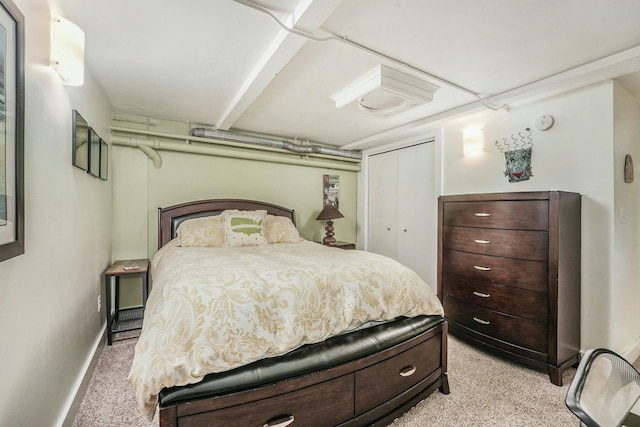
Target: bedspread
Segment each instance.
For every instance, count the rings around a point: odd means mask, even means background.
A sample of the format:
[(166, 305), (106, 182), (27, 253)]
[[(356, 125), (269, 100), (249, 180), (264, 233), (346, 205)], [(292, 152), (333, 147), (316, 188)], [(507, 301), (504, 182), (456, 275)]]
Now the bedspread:
[(281, 355), (308, 343), (320, 342), (330, 337), (356, 328), (370, 321), (389, 320), (402, 316), (443, 314), (442, 306), (432, 290), (413, 271), (386, 257), (367, 252), (329, 248), (313, 242), (300, 242), (236, 248), (222, 247), (178, 247), (174, 241), (160, 249), (152, 261), (153, 288), (147, 301), (142, 332), (136, 347), (129, 380), (134, 389), (139, 409), (151, 420), (154, 415), (159, 391), (163, 388), (199, 382), (207, 373), (222, 372), (263, 358)]

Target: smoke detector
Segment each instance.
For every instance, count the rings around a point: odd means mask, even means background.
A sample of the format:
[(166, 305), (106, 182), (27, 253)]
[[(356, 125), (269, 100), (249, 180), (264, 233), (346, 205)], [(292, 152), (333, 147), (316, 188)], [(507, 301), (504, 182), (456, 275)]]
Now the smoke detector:
[(439, 87), (429, 82), (383, 65), (379, 65), (338, 92), (331, 96), (337, 108), (343, 108), (354, 109), (372, 115), (380, 117), (387, 117), (427, 103), (433, 100), (434, 93)]

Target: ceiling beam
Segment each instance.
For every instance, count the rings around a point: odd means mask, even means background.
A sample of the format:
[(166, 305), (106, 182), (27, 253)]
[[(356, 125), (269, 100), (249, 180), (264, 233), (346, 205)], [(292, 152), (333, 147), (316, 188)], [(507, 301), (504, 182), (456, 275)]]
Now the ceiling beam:
[[(232, 100), (216, 123), (216, 128), (222, 130), (229, 130), (238, 119), (252, 104), (265, 89), (280, 71), (293, 57), (306, 42), (306, 38), (291, 33), (281, 28), (261, 57), (258, 60), (246, 79), (235, 94)], [(301, 0), (293, 12), (283, 23), (290, 28), (296, 28), (308, 33), (315, 32), (343, 0)]]

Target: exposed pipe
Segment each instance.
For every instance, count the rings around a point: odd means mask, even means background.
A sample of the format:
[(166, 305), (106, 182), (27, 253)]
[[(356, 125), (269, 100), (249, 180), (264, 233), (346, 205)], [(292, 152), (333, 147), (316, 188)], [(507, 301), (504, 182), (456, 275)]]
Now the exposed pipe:
[(150, 147), (146, 145), (141, 144), (137, 144), (138, 148), (142, 151), (152, 160), (153, 164), (153, 166), (157, 169), (161, 168), (162, 164), (162, 159), (160, 155), (157, 151)]
[(359, 164), (348, 163), (336, 161), (315, 159), (308, 159), (263, 153), (231, 150), (218, 147), (205, 146), (201, 146), (185, 143), (181, 143), (162, 141), (155, 139), (147, 139), (117, 135), (111, 135), (111, 141), (114, 145), (135, 147), (139, 148), (153, 161), (155, 167), (157, 161), (162, 162), (160, 157), (156, 150), (160, 150), (187, 153), (207, 155), (220, 157), (259, 161), (282, 164), (287, 164), (328, 169), (358, 172), (362, 169)]
[(303, 145), (295, 144), (283, 139), (278, 139), (226, 131), (204, 128), (194, 128), (190, 130), (190, 135), (198, 137), (227, 140), (277, 148), (287, 150), (299, 154), (320, 154), (362, 160), (362, 153), (358, 151), (344, 150), (316, 145)]

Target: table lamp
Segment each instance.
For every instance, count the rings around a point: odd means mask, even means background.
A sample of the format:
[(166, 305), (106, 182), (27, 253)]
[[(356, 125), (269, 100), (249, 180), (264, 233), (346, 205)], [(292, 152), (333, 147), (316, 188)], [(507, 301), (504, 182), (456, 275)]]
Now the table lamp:
[(342, 218), (344, 217), (336, 207), (332, 205), (325, 205), (324, 207), (316, 219), (317, 220), (327, 220), (327, 226), (325, 227), (326, 233), (325, 237), (323, 239), (323, 244), (329, 246), (336, 246), (336, 239), (333, 237), (334, 235), (333, 219)]

